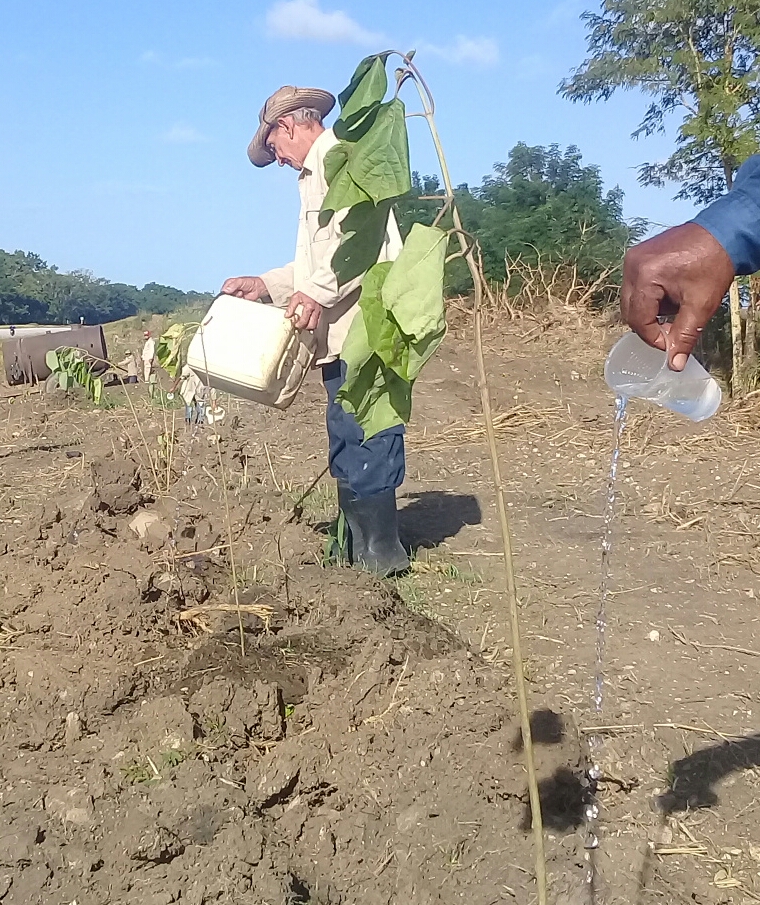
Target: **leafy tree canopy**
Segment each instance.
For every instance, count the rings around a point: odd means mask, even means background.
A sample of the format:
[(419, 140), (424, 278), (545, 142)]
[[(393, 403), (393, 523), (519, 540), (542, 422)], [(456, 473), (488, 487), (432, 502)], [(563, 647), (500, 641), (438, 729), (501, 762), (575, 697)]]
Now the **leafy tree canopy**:
[[(643, 234), (646, 224), (642, 221), (627, 223), (623, 218), (623, 193), (618, 187), (605, 192), (598, 167), (582, 164), (582, 155), (575, 146), (562, 151), (557, 145), (542, 147), (519, 143), (510, 151), (507, 163), (497, 163), (492, 174), (485, 177), (479, 186), (460, 185), (456, 192), (456, 200), (465, 229), (477, 236), (482, 248), (486, 275), (492, 280), (503, 280), (505, 276), (505, 257), (520, 257), (533, 263), (538, 261), (575, 264), (583, 277), (592, 280), (604, 269), (617, 267), (627, 246)], [(399, 223), (404, 236), (415, 222), (431, 225), (441, 206), (434, 196), (442, 194), (438, 177), (413, 173), (411, 193), (398, 204)], [(465, 291), (468, 287), (468, 276), (460, 261), (452, 261), (447, 272), (447, 288), (451, 291)]]
[(639, 173), (641, 183), (659, 186), (670, 180), (682, 185), (676, 197), (707, 203), (730, 188), (737, 167), (760, 148), (758, 138), (760, 127), (760, 4), (755, 0), (604, 0), (600, 13), (587, 12), (582, 15), (588, 26), (588, 58), (560, 87), (561, 94), (574, 101), (606, 100), (618, 89), (641, 89), (652, 100), (634, 136), (664, 132), (668, 114), (683, 113), (676, 141), (676, 150), (664, 163), (644, 164)]
[(155, 283), (146, 284), (142, 289), (122, 283), (111, 283), (84, 270), (62, 273), (32, 252), (17, 251), (12, 253), (0, 249), (0, 323), (11, 324), (40, 323), (77, 323), (82, 316), (87, 323), (102, 323), (134, 315), (139, 312), (164, 314), (188, 304), (211, 302), (210, 294), (183, 291)]

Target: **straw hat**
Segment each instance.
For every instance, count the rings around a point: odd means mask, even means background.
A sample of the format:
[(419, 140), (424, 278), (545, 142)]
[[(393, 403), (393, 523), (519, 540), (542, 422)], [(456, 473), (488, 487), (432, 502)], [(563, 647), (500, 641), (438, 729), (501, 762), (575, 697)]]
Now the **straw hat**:
[(259, 115), (259, 127), (248, 147), (248, 157), (256, 167), (264, 167), (274, 162), (274, 155), (267, 149), (267, 143), (270, 132), (280, 118), (305, 107), (319, 110), (323, 117), (328, 115), (336, 104), (336, 98), (328, 92), (320, 89), (283, 86), (269, 97)]

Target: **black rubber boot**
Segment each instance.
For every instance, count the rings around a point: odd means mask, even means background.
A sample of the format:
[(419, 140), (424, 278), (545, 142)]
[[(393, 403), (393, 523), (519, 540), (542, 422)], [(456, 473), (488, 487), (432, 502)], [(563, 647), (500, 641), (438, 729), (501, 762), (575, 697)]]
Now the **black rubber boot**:
[(400, 574), (408, 570), (410, 563), (406, 552), (399, 539), (395, 490), (390, 490), (359, 500), (348, 486), (338, 484), (339, 505), (345, 516), (350, 536), (349, 554), (351, 563), (384, 577)]

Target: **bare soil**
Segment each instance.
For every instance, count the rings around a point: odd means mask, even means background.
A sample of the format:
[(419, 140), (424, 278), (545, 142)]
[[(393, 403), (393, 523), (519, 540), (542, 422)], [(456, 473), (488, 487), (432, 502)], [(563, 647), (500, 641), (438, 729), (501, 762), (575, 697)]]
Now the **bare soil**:
[[(0, 721), (0, 903), (161, 904), (165, 903), (487, 905), (536, 901), (525, 777), (514, 693), (498, 530), (470, 341), (456, 330), (418, 383), (401, 512), (403, 537), (416, 556), (411, 574), (388, 582), (322, 561), (326, 530), (336, 502), (329, 477), (301, 498), (325, 466), (324, 399), (316, 374), (286, 414), (231, 400), (217, 437), (211, 429), (185, 430), (180, 410), (149, 402), (142, 386), (110, 391), (113, 408), (97, 411), (80, 398), (32, 394), (0, 400)], [(759, 424), (751, 399), (701, 426), (633, 405), (624, 439), (607, 636), (601, 835), (594, 890), (588, 888), (582, 824), (583, 768), (588, 733), (600, 723), (591, 710), (602, 519), (614, 404), (601, 379), (602, 359), (614, 336), (599, 324), (557, 325), (544, 333), (528, 320), (491, 334), (488, 358), (516, 553), (551, 887), (555, 905), (679, 902), (712, 905), (760, 901), (759, 756), (758, 617)], [(112, 336), (114, 357), (126, 339)]]

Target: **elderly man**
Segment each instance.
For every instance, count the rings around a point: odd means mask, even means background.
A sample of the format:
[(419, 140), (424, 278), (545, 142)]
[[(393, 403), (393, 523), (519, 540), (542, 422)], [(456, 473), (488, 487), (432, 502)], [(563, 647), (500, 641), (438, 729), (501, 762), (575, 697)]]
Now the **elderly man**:
[(683, 370), (700, 334), (721, 303), (735, 275), (753, 273), (760, 270), (760, 154), (747, 160), (737, 173), (732, 190), (700, 212), (694, 220), (666, 231), (630, 249), (625, 257), (621, 304), (623, 318), (648, 344), (664, 349), (665, 343), (658, 325), (657, 316), (676, 314), (669, 332), (668, 350), (670, 367), (678, 371)]
[[(349, 535), (349, 555), (351, 562), (386, 577), (407, 570), (410, 561), (399, 539), (395, 489), (403, 482), (405, 468), (403, 426), (388, 429), (365, 441), (359, 423), (334, 400), (346, 376), (346, 365), (339, 357), (351, 322), (357, 311), (362, 277), (339, 287), (331, 262), (341, 240), (341, 223), (347, 211), (338, 212), (327, 226), (320, 227), (318, 216), (328, 188), (324, 166), (326, 153), (339, 142), (332, 130), (324, 127), (323, 120), (335, 106), (335, 98), (326, 91), (285, 86), (268, 98), (259, 116), (259, 127), (247, 151), (252, 164), (262, 168), (274, 162), (297, 170), (301, 205), (294, 262), (256, 276), (228, 278), (221, 291), (252, 301), (266, 301), (284, 308), (298, 329), (314, 330), (317, 340), (316, 365), (320, 367), (328, 398), (327, 415), (330, 472), (337, 479), (339, 507), (345, 516)], [(402, 247), (396, 221), (391, 213), (379, 261), (394, 260)]]

